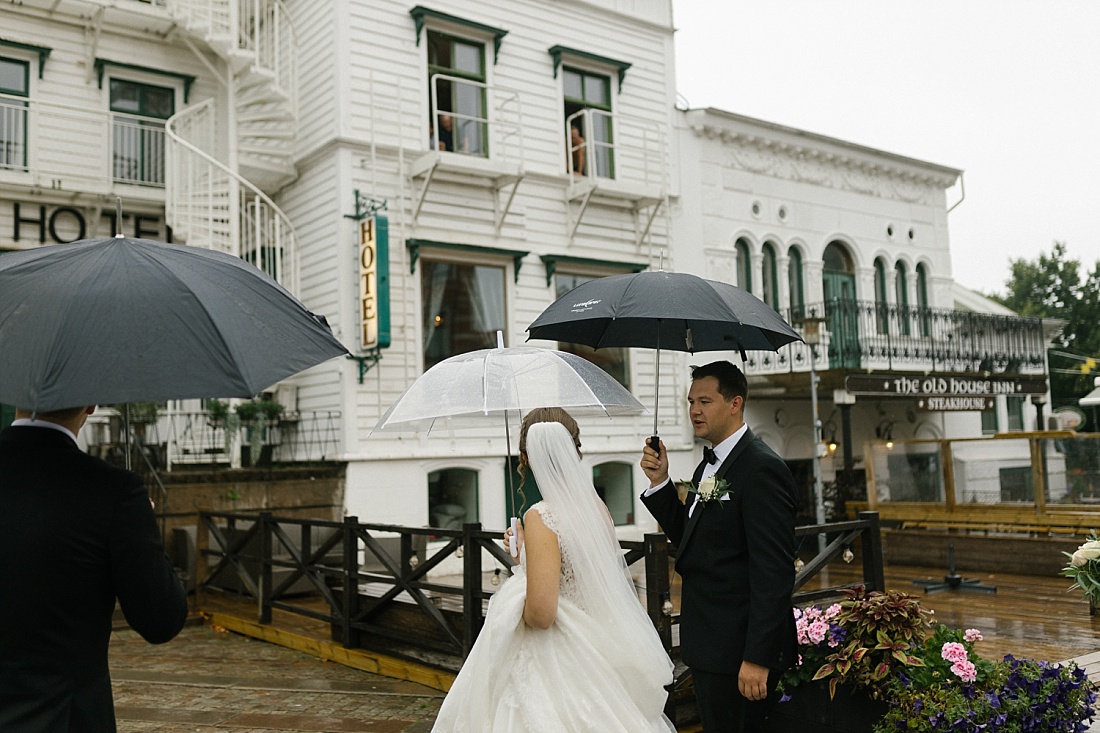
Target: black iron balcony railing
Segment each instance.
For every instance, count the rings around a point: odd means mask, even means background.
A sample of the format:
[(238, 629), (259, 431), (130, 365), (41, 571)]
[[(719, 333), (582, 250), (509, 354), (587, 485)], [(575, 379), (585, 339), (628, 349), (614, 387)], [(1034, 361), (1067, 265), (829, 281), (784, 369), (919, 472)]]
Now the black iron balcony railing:
[[(970, 372), (1041, 373), (1044, 368), (1047, 343), (1042, 318), (981, 313), (950, 309), (928, 308), (852, 300), (835, 299), (788, 309), (781, 314), (797, 329), (800, 320), (807, 316), (824, 317), (823, 336), (814, 356), (816, 369), (890, 369)], [(810, 348), (804, 344), (794, 343), (776, 353), (750, 352), (746, 367), (750, 373), (762, 374), (809, 370)]]

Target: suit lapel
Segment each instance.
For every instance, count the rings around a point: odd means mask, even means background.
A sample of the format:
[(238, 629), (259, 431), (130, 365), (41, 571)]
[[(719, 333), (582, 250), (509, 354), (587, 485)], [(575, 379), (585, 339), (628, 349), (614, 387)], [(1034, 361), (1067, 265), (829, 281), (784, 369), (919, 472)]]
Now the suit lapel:
[[(725, 477), (737, 459), (744, 451), (748, 445), (755, 437), (750, 428), (745, 433), (741, 438), (714, 475), (720, 479)], [(704, 510), (702, 505), (692, 511), (687, 523), (681, 545), (678, 549), (682, 554)], [(694, 474), (693, 481), (697, 487), (703, 471), (703, 464), (701, 463)], [(698, 501), (697, 495), (692, 495), (693, 500)]]

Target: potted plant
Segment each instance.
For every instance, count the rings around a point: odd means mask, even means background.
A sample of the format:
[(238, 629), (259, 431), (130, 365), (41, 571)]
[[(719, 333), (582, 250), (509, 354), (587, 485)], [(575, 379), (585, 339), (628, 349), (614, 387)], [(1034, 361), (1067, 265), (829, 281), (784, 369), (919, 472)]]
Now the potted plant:
[(1100, 538), (1095, 531), (1091, 531), (1088, 540), (1084, 543), (1073, 553), (1064, 553), (1068, 559), (1066, 567), (1062, 571), (1063, 575), (1073, 580), (1070, 590), (1078, 589), (1083, 592), (1083, 598), (1089, 602), (1089, 615), (1096, 615), (1098, 606), (1100, 606)]
[(846, 599), (825, 609), (816, 606), (794, 610), (799, 644), (799, 664), (786, 672), (781, 681), (783, 700), (773, 715), (773, 730), (799, 730), (805, 733), (868, 733), (887, 710), (886, 691), (892, 678), (903, 668), (923, 664), (913, 653), (924, 641), (931, 615), (913, 596), (895, 591), (865, 593), (862, 586), (845, 592)]
[(911, 730), (926, 733), (983, 731), (987, 733), (1073, 733), (1084, 730), (1080, 722), (1090, 719), (1096, 696), (1083, 671), (1076, 667), (1006, 657), (1001, 663), (983, 659), (974, 649), (983, 636), (977, 629), (960, 630), (929, 623), (930, 614), (915, 597), (899, 592), (865, 593), (857, 588), (842, 602), (826, 608), (794, 609), (799, 637), (800, 664), (784, 674), (781, 683), (783, 698), (769, 720), (770, 730), (809, 733), (892, 733)]
[(247, 433), (249, 448), (249, 464), (254, 466), (271, 462), (272, 446), (269, 441), (270, 429), (278, 424), (280, 417), (285, 409), (283, 405), (271, 399), (260, 399), (240, 403), (236, 406), (235, 411)]

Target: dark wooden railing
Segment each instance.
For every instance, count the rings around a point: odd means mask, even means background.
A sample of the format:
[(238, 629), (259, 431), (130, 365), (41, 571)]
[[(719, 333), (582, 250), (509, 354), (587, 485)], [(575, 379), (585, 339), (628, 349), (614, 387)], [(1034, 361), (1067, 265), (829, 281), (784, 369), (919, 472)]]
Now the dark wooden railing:
[[(500, 544), (501, 531), (486, 531), (478, 524), (464, 524), (461, 530), (360, 523), (355, 516), (341, 522), (273, 517), (270, 513), (248, 514), (202, 513), (197, 534), (196, 590), (201, 595), (214, 591), (234, 593), (255, 600), (259, 623), (270, 624), (275, 609), (330, 623), (333, 639), (350, 648), (369, 648), (410, 658), (444, 669), (456, 670), (469, 652), (482, 627), (486, 603), (493, 593), (483, 588), (484, 577), (511, 573), (512, 561)], [(825, 549), (809, 560), (796, 575), (794, 606), (842, 596), (842, 591), (860, 584), (871, 590), (885, 590), (878, 513), (862, 512), (855, 521), (797, 527), (796, 534), (803, 537), (827, 536)], [(678, 659), (673, 630), (680, 620), (671, 603), (672, 582), (669, 544), (662, 533), (652, 533), (640, 541), (621, 541), (627, 564), (645, 562), (645, 607), (667, 650)], [(862, 581), (800, 591), (825, 567), (855, 545), (862, 556)], [(427, 575), (454, 554), (462, 559), (462, 586), (430, 581)], [(690, 672), (679, 664), (669, 704), (690, 678)], [(493, 571), (486, 572), (483, 566), (483, 550), (497, 562)], [(446, 544), (428, 549), (428, 537)]]

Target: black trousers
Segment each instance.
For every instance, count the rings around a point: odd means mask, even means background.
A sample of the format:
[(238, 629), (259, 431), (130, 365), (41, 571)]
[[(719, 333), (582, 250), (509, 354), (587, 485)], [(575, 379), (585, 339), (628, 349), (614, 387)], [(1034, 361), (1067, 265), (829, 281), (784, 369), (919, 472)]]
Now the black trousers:
[(778, 697), (776, 689), (782, 673), (774, 670), (768, 676), (768, 697), (763, 701), (747, 701), (739, 692), (737, 675), (706, 672), (693, 669), (692, 673), (698, 709), (704, 733), (766, 733), (765, 722)]

